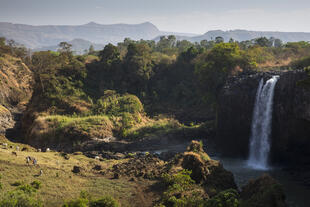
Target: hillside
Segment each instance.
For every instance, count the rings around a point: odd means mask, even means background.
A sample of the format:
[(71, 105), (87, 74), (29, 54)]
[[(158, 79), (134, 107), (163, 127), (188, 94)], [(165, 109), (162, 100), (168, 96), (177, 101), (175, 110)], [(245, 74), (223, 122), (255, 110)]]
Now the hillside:
[[(111, 179), (111, 175), (106, 175), (102, 173), (116, 164), (128, 161), (128, 159), (120, 160), (107, 160), (103, 162), (85, 156), (81, 154), (69, 155), (70, 159), (65, 159), (62, 153), (54, 152), (37, 152), (29, 146), (16, 143), (8, 142), (0, 136), (0, 142), (6, 141), (11, 146), (18, 146), (21, 148), (26, 147), (29, 151), (18, 151), (16, 156), (12, 155), (12, 149), (6, 149), (0, 148), (0, 167), (1, 182), (3, 190), (0, 194), (0, 200), (4, 197), (6, 193), (15, 189), (18, 183), (25, 184), (29, 184), (34, 181), (40, 182), (41, 186), (34, 198), (41, 200), (45, 206), (61, 206), (65, 201), (77, 198), (81, 191), (86, 191), (91, 194), (95, 199), (104, 195), (110, 195), (116, 199), (124, 206), (150, 206), (149, 202), (154, 193), (142, 193), (142, 190), (153, 183), (155, 181), (144, 180), (130, 183), (129, 178)], [(38, 166), (27, 165), (25, 158), (28, 156), (35, 157), (38, 161)], [(77, 174), (72, 172), (73, 166), (79, 166), (83, 168), (83, 172)], [(93, 169), (96, 165), (101, 166), (102, 170), (97, 170)], [(43, 175), (39, 176), (40, 169), (43, 170)]]
[(193, 42), (199, 42), (202, 40), (209, 40), (214, 39), (218, 36), (224, 37), (225, 41), (229, 41), (230, 37), (237, 41), (242, 41), (249, 40), (261, 37), (265, 37), (269, 38), (272, 37), (280, 39), (285, 42), (309, 41), (310, 41), (310, 33), (298, 32), (285, 32), (263, 31), (259, 31), (237, 30), (231, 30), (227, 31), (217, 30), (212, 30), (214, 31), (209, 31), (202, 35), (193, 37), (187, 39)]
[[(89, 49), (91, 45), (94, 47), (94, 50), (101, 50), (105, 47), (104, 46), (103, 44), (98, 44), (82, 39), (74, 39), (68, 42), (68, 43), (72, 45), (72, 49), (75, 53), (76, 54), (82, 54), (87, 50)], [(50, 46), (46, 46), (34, 49), (33, 51), (48, 51), (48, 50), (52, 51), (56, 51), (60, 48), (59, 47), (58, 45), (52, 45)]]

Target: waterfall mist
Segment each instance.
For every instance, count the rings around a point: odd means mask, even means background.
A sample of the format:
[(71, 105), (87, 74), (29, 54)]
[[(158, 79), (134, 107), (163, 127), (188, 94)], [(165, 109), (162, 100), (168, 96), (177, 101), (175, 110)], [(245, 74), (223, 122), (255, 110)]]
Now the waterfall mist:
[(276, 83), (280, 76), (274, 76), (264, 84), (264, 80), (262, 78), (259, 84), (257, 91), (256, 98), (253, 115), (250, 141), (248, 165), (253, 168), (258, 169), (264, 170), (268, 169), (268, 160), (270, 149), (270, 142), (269, 137), (271, 133), (272, 117), (274, 90)]

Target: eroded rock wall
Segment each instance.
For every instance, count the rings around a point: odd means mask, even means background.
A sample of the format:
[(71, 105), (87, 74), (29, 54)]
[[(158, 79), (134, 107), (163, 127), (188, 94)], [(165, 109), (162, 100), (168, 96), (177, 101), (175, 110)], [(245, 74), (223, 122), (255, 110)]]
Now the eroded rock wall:
[(309, 156), (310, 142), (310, 89), (300, 85), (300, 81), (304, 80), (308, 77), (307, 73), (301, 70), (290, 71), (244, 74), (240, 76), (231, 78), (223, 89), (219, 95), (219, 103), (217, 111), (217, 142), (224, 154), (238, 156), (247, 157), (248, 153), (249, 140), (251, 132), (251, 125), (256, 94), (259, 81), (262, 77), (266, 81), (273, 75), (281, 75), (275, 89), (273, 112), (272, 133), (271, 138), (272, 142), (271, 149), (271, 160), (279, 162), (295, 162), (297, 158), (303, 158), (298, 160), (298, 162), (306, 162), (310, 160)]

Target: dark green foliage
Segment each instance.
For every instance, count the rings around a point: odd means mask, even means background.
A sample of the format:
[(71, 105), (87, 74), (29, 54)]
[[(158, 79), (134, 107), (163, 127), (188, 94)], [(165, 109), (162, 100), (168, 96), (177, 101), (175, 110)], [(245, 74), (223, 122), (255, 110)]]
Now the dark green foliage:
[(39, 189), (41, 188), (42, 183), (39, 181), (33, 181), (31, 184), (32, 187), (38, 190)]
[(29, 185), (25, 184), (21, 185), (19, 185), (16, 189), (12, 191), (7, 193), (3, 199), (3, 200), (0, 201), (0, 207), (39, 207), (43, 206), (42, 202), (41, 201), (36, 199), (35, 196), (36, 189)]
[(39, 207), (43, 206), (42, 202), (37, 200), (32, 196), (22, 191), (15, 191), (10, 193), (1, 201), (0, 202), (0, 207)]
[(142, 113), (143, 111), (143, 106), (139, 99), (136, 96), (128, 94), (122, 95), (118, 94), (114, 91), (110, 90), (106, 90), (105, 92), (104, 90), (104, 96), (99, 99), (98, 100), (94, 108), (95, 112), (100, 114), (104, 114), (118, 116), (118, 115), (126, 112), (131, 114)]
[(256, 44), (262, 47), (267, 47), (271, 45), (270, 40), (265, 37), (261, 37), (256, 39), (255, 40), (255, 44)]
[(191, 179), (190, 174), (191, 176), (191, 171), (187, 170), (183, 170), (178, 173), (174, 175), (168, 174), (163, 174), (162, 179), (165, 185), (169, 187), (170, 187), (174, 185), (178, 185), (179, 186), (181, 190), (185, 190), (193, 184), (194, 184), (194, 181)]
[(99, 56), (101, 61), (105, 63), (106, 65), (110, 66), (120, 61), (120, 54), (117, 47), (111, 44), (109, 44), (105, 46), (104, 50), (100, 51)]
[(206, 89), (205, 90), (209, 96), (208, 98), (212, 98), (212, 97), (216, 96), (228, 77), (230, 75), (239, 67), (245, 69), (250, 67), (250, 64), (247, 59), (242, 56), (242, 53), (239, 47), (236, 43), (219, 43), (208, 53), (201, 59), (197, 61), (196, 68), (196, 72), (199, 76), (201, 83), (201, 87)]
[(307, 69), (305, 68), (310, 67), (310, 56), (307, 56), (292, 62), (291, 65), (294, 69)]
[(37, 191), (37, 188), (34, 188), (37, 186), (27, 185), (29, 184), (24, 184), (19, 186), (18, 185), (17, 190), (18, 190), (22, 191), (28, 194), (31, 194)]
[(117, 201), (113, 198), (110, 196), (106, 196), (101, 198), (97, 200), (95, 200), (90, 202), (89, 207), (119, 207), (119, 205)]
[(217, 194), (217, 195), (206, 201), (204, 207), (239, 207), (239, 195), (237, 191), (233, 189), (228, 189)]
[(63, 207), (119, 207), (119, 203), (113, 198), (110, 196), (105, 196), (99, 199), (93, 200), (91, 200), (90, 195), (84, 195), (86, 194), (81, 192), (81, 197), (75, 200), (69, 201), (64, 204)]
[[(84, 88), (85, 86), (85, 80), (87, 76), (87, 72), (84, 63), (75, 58), (71, 57), (68, 60), (68, 52), (65, 51), (59, 55), (51, 52), (38, 52), (33, 55), (32, 66), (36, 73), (35, 74), (36, 83), (35, 88), (35, 98), (40, 99), (39, 107), (35, 108), (39, 111), (50, 110), (51, 107), (54, 112), (63, 113), (68, 113), (79, 112), (78, 105), (88, 105), (91, 101), (85, 92)], [(35, 99), (31, 101), (37, 102)]]
[(67, 202), (62, 206), (65, 207), (88, 207), (89, 201), (86, 199), (80, 198), (75, 200)]
[(146, 82), (150, 79), (153, 74), (153, 63), (151, 55), (151, 50), (149, 46), (145, 44), (129, 44), (127, 54), (124, 60), (124, 72), (127, 74), (125, 78), (126, 84), (129, 89), (129, 92), (136, 93), (134, 94), (139, 94), (146, 89)]
[(168, 174), (164, 174), (162, 177), (163, 183), (167, 186), (167, 190), (165, 191), (163, 197), (162, 202), (161, 204), (167, 207), (196, 207), (203, 206), (204, 200), (201, 196), (201, 193), (197, 190), (195, 188), (195, 184), (194, 186), (195, 181), (190, 178), (191, 171), (185, 170), (183, 170), (178, 173), (173, 175)]

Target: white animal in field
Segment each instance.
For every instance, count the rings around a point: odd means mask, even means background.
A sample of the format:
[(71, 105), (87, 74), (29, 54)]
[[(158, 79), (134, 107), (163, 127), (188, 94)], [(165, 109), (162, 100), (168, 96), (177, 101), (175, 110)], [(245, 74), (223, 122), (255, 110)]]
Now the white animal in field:
[(46, 148), (46, 152), (50, 152), (50, 148)]
[(2, 145), (6, 150), (8, 145), (7, 143), (3, 143)]
[(94, 160), (95, 159), (96, 160), (100, 160), (100, 157), (99, 156), (95, 156)]

